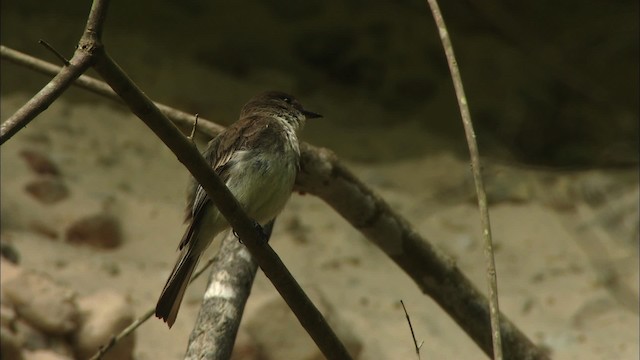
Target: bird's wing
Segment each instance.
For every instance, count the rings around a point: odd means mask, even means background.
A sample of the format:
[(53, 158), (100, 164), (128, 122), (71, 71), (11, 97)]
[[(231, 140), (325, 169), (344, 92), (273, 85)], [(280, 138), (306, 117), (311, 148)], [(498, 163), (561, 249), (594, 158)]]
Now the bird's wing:
[[(236, 152), (252, 147), (254, 141), (258, 138), (257, 133), (269, 128), (269, 119), (262, 117), (246, 117), (239, 120), (219, 134), (219, 135), (210, 141), (203, 155), (206, 160), (225, 184), (229, 178), (229, 171), (233, 166), (235, 162), (233, 159)], [(180, 250), (188, 244), (194, 232), (199, 226), (205, 212), (206, 207), (212, 205), (211, 200), (204, 189), (193, 177), (190, 188), (185, 221), (189, 222), (189, 226), (184, 235), (179, 245)]]

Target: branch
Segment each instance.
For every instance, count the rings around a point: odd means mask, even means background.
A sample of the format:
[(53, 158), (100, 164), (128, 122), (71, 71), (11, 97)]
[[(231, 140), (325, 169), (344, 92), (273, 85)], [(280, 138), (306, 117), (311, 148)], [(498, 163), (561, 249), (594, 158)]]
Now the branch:
[[(64, 69), (63, 68), (7, 47), (0, 44), (0, 56), (5, 59), (13, 63), (33, 70), (46, 75), (55, 76)], [(86, 75), (81, 75), (72, 84), (91, 92), (102, 96), (113, 101), (123, 104), (122, 99), (104, 82)], [(192, 126), (195, 117), (191, 114), (174, 109), (165, 105), (153, 102), (167, 117), (168, 117), (175, 123), (186, 128)], [(211, 137), (216, 135), (225, 128), (210, 121), (198, 122), (198, 131), (202, 132)]]
[(471, 167), (477, 195), (481, 221), (486, 267), (486, 278), (488, 291), (493, 353), (493, 358), (497, 360), (503, 359), (502, 349), (501, 332), (499, 320), (500, 314), (499, 309), (497, 279), (492, 240), (488, 205), (481, 172), (481, 166), (478, 147), (469, 109), (461, 77), (447, 28), (439, 8), (437, 0), (427, 0), (438, 29), (449, 67), (456, 94), (471, 158)]
[(105, 15), (108, 3), (108, 0), (97, 0), (93, 3), (83, 35), (80, 40), (79, 45), (69, 63), (60, 71), (56, 75), (49, 83), (0, 126), (0, 145), (4, 143), (24, 127), (39, 114), (48, 108), (74, 81), (92, 65), (93, 55), (93, 51), (101, 46), (98, 36), (103, 25)]
[(420, 360), (421, 356), (420, 355), (420, 350), (423, 344), (423, 342), (422, 341), (419, 345), (418, 343), (415, 336), (415, 332), (414, 332), (410, 317), (402, 299), (400, 302), (404, 311), (405, 315), (411, 334), (414, 345), (414, 347), (417, 357), (418, 360)]
[[(201, 307), (194, 327), (189, 339), (189, 343), (185, 359), (230, 359), (232, 353), (237, 333), (245, 305), (249, 295), (258, 266), (245, 246), (240, 243), (230, 231), (222, 242), (221, 247), (214, 259), (214, 263)], [(270, 236), (273, 223), (264, 227), (266, 232)]]

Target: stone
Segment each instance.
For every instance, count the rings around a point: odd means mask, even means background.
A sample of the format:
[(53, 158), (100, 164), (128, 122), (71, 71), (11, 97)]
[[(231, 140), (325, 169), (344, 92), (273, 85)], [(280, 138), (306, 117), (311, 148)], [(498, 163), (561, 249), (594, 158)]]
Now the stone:
[(24, 319), (18, 318), (14, 325), (16, 335), (19, 339), (21, 344), (22, 344), (22, 348), (29, 350), (39, 350), (48, 348), (48, 341), (47, 337), (44, 333), (27, 322)]
[(11, 262), (16, 265), (20, 263), (20, 256), (19, 252), (15, 248), (12, 243), (3, 241), (0, 241), (0, 255), (5, 259)]
[(56, 176), (60, 174), (60, 172), (56, 164), (44, 154), (38, 151), (26, 149), (20, 152), (20, 154), (27, 163), (31, 170), (40, 175), (52, 175)]
[(93, 247), (105, 249), (110, 249), (118, 247), (122, 242), (122, 232), (119, 220), (111, 215), (105, 214), (96, 214), (76, 221), (66, 230), (66, 240), (71, 243), (78, 244), (85, 244)]
[(75, 293), (71, 290), (56, 283), (45, 275), (31, 271), (24, 270), (1, 286), (4, 294), (11, 303), (19, 316), (38, 329), (48, 334), (54, 334), (61, 335), (69, 333), (77, 327), (78, 311), (75, 301)]
[[(95, 294), (77, 299), (81, 314), (79, 327), (72, 337), (72, 346), (77, 357), (82, 359), (91, 357), (100, 347), (105, 345), (116, 335), (133, 322), (134, 316), (131, 304), (125, 296), (112, 291), (103, 291)], [(107, 352), (103, 359), (108, 360), (124, 360), (133, 359), (133, 354), (135, 343), (135, 332), (123, 339)]]
[(73, 360), (73, 357), (66, 356), (55, 352), (50, 350), (36, 350), (34, 351), (25, 351), (24, 356), (24, 360)]
[(25, 190), (35, 199), (44, 204), (53, 204), (65, 199), (69, 196), (69, 191), (65, 183), (60, 178), (50, 177), (44, 177), (31, 181), (26, 185)]
[(22, 269), (18, 266), (2, 257), (0, 259), (0, 303), (4, 305), (9, 304), (9, 299), (5, 296), (4, 285), (10, 281), (15, 278), (21, 273)]

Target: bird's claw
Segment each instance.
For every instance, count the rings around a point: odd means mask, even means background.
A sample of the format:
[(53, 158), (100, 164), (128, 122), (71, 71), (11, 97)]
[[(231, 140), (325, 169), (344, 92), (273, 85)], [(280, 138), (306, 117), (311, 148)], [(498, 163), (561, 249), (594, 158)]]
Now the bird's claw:
[[(269, 235), (268, 235), (264, 229), (259, 223), (254, 220), (253, 225), (258, 234), (259, 237), (261, 241), (265, 243), (268, 242)], [(243, 243), (241, 238), (239, 236), (235, 229), (233, 230), (232, 231), (233, 235), (238, 239), (240, 243)]]

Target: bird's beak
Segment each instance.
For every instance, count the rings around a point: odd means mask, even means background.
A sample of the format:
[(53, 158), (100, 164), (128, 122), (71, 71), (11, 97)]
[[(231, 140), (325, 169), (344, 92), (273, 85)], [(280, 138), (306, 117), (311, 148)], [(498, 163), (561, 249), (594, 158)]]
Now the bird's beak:
[(302, 112), (305, 116), (308, 119), (315, 118), (319, 118), (323, 117), (322, 115), (306, 110), (302, 110)]

